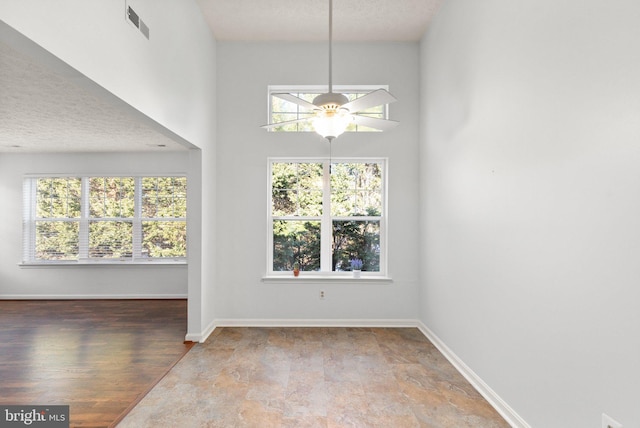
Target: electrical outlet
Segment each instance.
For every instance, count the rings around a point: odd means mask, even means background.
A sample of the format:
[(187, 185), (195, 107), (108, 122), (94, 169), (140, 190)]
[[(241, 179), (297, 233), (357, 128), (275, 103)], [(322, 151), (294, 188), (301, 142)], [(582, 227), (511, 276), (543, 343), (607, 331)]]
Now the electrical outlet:
[(602, 428), (623, 428), (622, 424), (619, 423), (609, 416), (603, 413), (602, 416)]
[(320, 290), (319, 296), (321, 300), (324, 300), (325, 298), (325, 292), (324, 290)]

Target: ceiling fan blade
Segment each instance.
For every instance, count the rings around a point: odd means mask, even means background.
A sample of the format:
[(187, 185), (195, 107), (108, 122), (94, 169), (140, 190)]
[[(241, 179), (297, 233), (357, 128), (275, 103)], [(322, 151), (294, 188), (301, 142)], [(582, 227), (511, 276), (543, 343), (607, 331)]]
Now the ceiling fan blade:
[(272, 95), (281, 99), (291, 102), (300, 106), (308, 110), (315, 110), (319, 108), (317, 106), (307, 101), (288, 93), (272, 93)]
[(369, 93), (355, 100), (341, 106), (342, 108), (346, 108), (352, 113), (360, 112), (372, 107), (380, 105), (387, 104), (397, 101), (397, 99), (387, 91), (383, 89), (379, 89)]
[(353, 115), (354, 121), (357, 125), (373, 128), (384, 131), (390, 130), (396, 127), (400, 123), (397, 121), (389, 120), (357, 115)]
[(309, 121), (314, 117), (312, 116), (310, 117), (293, 120), (274, 123), (263, 125), (262, 124), (261, 128), (268, 129), (298, 123)]

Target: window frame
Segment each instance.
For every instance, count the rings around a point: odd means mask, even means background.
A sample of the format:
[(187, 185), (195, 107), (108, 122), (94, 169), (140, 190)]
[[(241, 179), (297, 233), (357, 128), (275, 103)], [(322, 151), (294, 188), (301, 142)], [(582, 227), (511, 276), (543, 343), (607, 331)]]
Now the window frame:
[[(150, 265), (177, 264), (188, 264), (188, 246), (187, 253), (184, 257), (142, 257), (143, 247), (143, 224), (150, 221), (163, 222), (184, 222), (188, 230), (188, 210), (185, 217), (145, 217), (142, 211), (142, 183), (144, 178), (187, 178), (187, 174), (183, 173), (131, 174), (70, 174), (28, 174), (23, 177), (23, 235), (22, 266), (54, 265), (132, 265), (139, 264)], [(134, 178), (134, 217), (92, 217), (89, 208), (90, 195), (89, 182), (93, 178)], [(81, 210), (80, 217), (74, 218), (43, 218), (37, 217), (37, 203), (38, 197), (37, 180), (48, 178), (75, 178), (81, 180), (81, 193), (80, 198)], [(65, 260), (49, 260), (36, 258), (36, 225), (38, 221), (71, 222), (79, 224), (78, 241), (78, 258)], [(89, 256), (90, 248), (89, 235), (90, 223), (117, 221), (132, 223), (132, 256), (107, 258)]]
[[(332, 271), (332, 239), (333, 221), (363, 221), (372, 220), (379, 221), (380, 256), (379, 271), (362, 271), (360, 278), (354, 280), (389, 280), (388, 271), (388, 157), (341, 157), (337, 158), (315, 157), (268, 157), (267, 162), (267, 202), (267, 244), (266, 273), (263, 280), (289, 278), (299, 280), (350, 279), (354, 279), (352, 271)], [(272, 167), (274, 163), (321, 163), (323, 167), (323, 210), (320, 216), (321, 226), (320, 236), (321, 242), (321, 259), (319, 271), (301, 271), (299, 277), (294, 277), (290, 271), (273, 271), (274, 246), (273, 227), (274, 221), (283, 216), (273, 216), (272, 207)], [(381, 165), (382, 171), (381, 196), (382, 200), (381, 207), (382, 211), (380, 216), (331, 216), (331, 205), (330, 176), (329, 165), (336, 163), (377, 163)], [(314, 219), (317, 217), (299, 217), (300, 220)], [(329, 189), (328, 194), (325, 189)]]
[[(267, 92), (267, 123), (273, 123), (272, 98), (272, 93), (316, 93), (321, 94), (327, 92), (328, 88), (326, 85), (268, 85)], [(335, 93), (356, 94), (365, 94), (380, 89), (389, 90), (389, 85), (333, 85), (333, 89)], [(269, 128), (268, 132), (297, 133), (314, 133), (312, 127), (307, 130), (299, 130), (296, 126), (296, 131), (279, 130), (276, 128)], [(344, 132), (355, 132), (359, 133), (366, 132), (381, 132), (378, 130), (365, 127), (361, 129), (356, 125), (356, 130), (348, 130)], [(383, 104), (383, 114), (382, 119), (389, 119), (389, 104)], [(296, 118), (299, 119), (300, 107), (297, 107)]]

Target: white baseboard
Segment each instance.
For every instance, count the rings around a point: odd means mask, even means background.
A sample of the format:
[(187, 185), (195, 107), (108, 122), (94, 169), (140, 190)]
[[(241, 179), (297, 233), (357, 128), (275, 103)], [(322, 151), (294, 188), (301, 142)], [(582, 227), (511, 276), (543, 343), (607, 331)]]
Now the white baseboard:
[(211, 335), (218, 325), (214, 319), (201, 333), (188, 333), (185, 337), (185, 341), (204, 343), (210, 335)]
[(395, 319), (391, 320), (370, 320), (362, 319), (358, 320), (348, 319), (339, 320), (333, 319), (216, 319), (206, 328), (200, 333), (190, 333), (185, 336), (185, 341), (204, 343), (217, 327), (416, 327), (416, 320), (410, 320)]
[(417, 327), (415, 320), (397, 319), (300, 319), (219, 319), (214, 322), (219, 327)]
[(60, 294), (52, 295), (39, 294), (37, 295), (30, 294), (28, 295), (0, 295), (0, 300), (82, 300), (103, 299), (115, 300), (138, 299), (187, 299), (187, 294), (138, 294), (134, 295), (130, 294), (120, 294), (88, 295), (78, 294), (58, 295)]
[(421, 331), (447, 359), (465, 378), (489, 403), (513, 428), (531, 428), (529, 424), (523, 419), (503, 400), (472, 370), (435, 334), (427, 327), (422, 322), (418, 321), (416, 325)]

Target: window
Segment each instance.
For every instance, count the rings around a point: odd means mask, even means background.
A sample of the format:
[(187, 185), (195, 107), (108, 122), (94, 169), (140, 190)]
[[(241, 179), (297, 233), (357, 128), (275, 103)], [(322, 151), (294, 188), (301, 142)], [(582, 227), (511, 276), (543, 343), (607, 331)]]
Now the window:
[[(272, 95), (274, 93), (288, 93), (312, 103), (315, 97), (327, 91), (327, 86), (269, 86), (269, 123), (275, 123), (312, 117), (314, 113), (301, 107), (294, 103), (286, 101)], [(351, 101), (364, 95), (374, 90), (382, 88), (389, 89), (385, 86), (339, 86), (333, 85), (334, 91), (344, 94)], [(311, 121), (270, 128), (274, 132), (312, 132), (314, 131)], [(371, 108), (363, 112), (360, 112), (360, 115), (384, 119), (388, 119), (388, 109), (387, 105), (379, 105)], [(353, 123), (347, 127), (346, 132), (379, 132), (379, 130), (363, 126), (359, 126)]]
[(186, 261), (186, 177), (179, 176), (161, 177), (27, 177), (24, 183), (25, 208), (24, 213), (24, 263), (42, 263), (130, 261), (158, 262), (163, 261)]
[(364, 275), (386, 275), (385, 233), (386, 229), (386, 204), (385, 199), (386, 177), (386, 160), (380, 159), (334, 160), (330, 163), (326, 160), (309, 160), (271, 159), (269, 163), (269, 259), (268, 274), (275, 275), (279, 272), (293, 270), (294, 263), (298, 263), (301, 271), (313, 274), (334, 274), (351, 270), (350, 259), (362, 259)]

